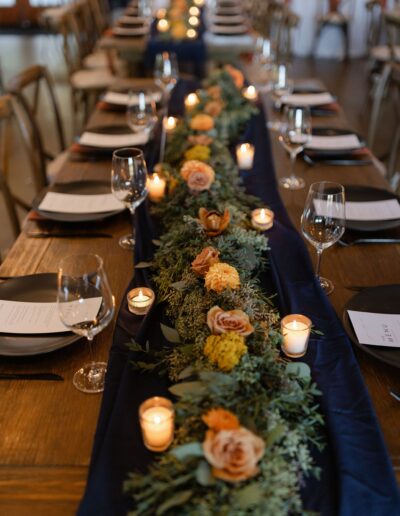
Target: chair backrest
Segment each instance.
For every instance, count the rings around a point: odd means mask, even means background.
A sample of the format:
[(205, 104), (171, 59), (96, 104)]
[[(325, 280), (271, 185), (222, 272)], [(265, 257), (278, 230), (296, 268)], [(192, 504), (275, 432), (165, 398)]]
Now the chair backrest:
[(400, 44), (400, 14), (397, 12), (388, 11), (384, 13), (384, 21), (387, 35), (388, 43), (391, 52), (392, 60), (395, 61), (395, 56), (396, 54), (395, 47)]
[(14, 113), (12, 105), (12, 100), (10, 95), (0, 96), (0, 158), (0, 190), (2, 193), (4, 202), (13, 233), (15, 237), (20, 233), (20, 225), (15, 206), (15, 202), (8, 185), (9, 156), (10, 142), (10, 137), (11, 125)]
[[(393, 102), (396, 119), (396, 129), (392, 140), (387, 169), (387, 174), (389, 181), (398, 180), (396, 177), (396, 170), (399, 156), (400, 146), (400, 63), (392, 63), (391, 66), (392, 69), (390, 81), (390, 89), (391, 97)], [(400, 180), (399, 185), (400, 187)]]
[(15, 100), (16, 108), (16, 118), (27, 147), (31, 154), (34, 166), (35, 185), (38, 190), (47, 184), (46, 168), (46, 164), (49, 159), (55, 158), (46, 147), (44, 134), (52, 130), (51, 122), (46, 117), (46, 126), (41, 132), (40, 113), (48, 113), (39, 108), (43, 106), (45, 98), (41, 99), (41, 89), (44, 88), (47, 95), (47, 105), (51, 110), (51, 116), (54, 120), (56, 131), (58, 147), (55, 154), (57, 154), (66, 148), (64, 134), (59, 107), (54, 91), (53, 82), (46, 68), (40, 65), (34, 65), (11, 79), (7, 85), (6, 89), (12, 95)]

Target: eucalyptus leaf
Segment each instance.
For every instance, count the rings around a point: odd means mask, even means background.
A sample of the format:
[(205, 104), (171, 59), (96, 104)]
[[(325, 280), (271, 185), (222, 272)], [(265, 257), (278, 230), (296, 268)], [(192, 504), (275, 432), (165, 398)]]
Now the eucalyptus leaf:
[(169, 387), (169, 391), (173, 394), (180, 397), (189, 394), (189, 395), (193, 394), (202, 395), (206, 392), (206, 387), (202, 382), (198, 381), (194, 381), (192, 382), (185, 382), (179, 383)]
[(235, 504), (241, 508), (246, 509), (259, 503), (263, 498), (264, 493), (262, 489), (258, 483), (253, 483), (236, 492), (235, 497)]
[(193, 442), (187, 444), (181, 445), (176, 447), (170, 451), (170, 454), (176, 457), (178, 460), (183, 461), (189, 457), (203, 457), (204, 455), (202, 447), (199, 442)]
[(284, 434), (286, 430), (286, 429), (285, 425), (281, 424), (277, 424), (268, 434), (266, 440), (266, 447), (270, 447), (281, 438)]
[(182, 380), (191, 376), (192, 376), (195, 370), (192, 366), (187, 366), (189, 367), (184, 368), (178, 376), (178, 380)]
[(215, 485), (216, 481), (212, 474), (211, 469), (209, 465), (206, 461), (202, 460), (199, 464), (196, 471), (196, 479), (199, 484), (203, 486), (208, 486)]
[(160, 246), (161, 245), (161, 241), (157, 239), (152, 239), (152, 243), (156, 246)]
[(164, 336), (169, 342), (174, 343), (180, 343), (180, 338), (179, 334), (176, 329), (163, 324), (164, 323), (160, 323), (160, 327), (162, 332)]
[(153, 264), (152, 262), (140, 261), (142, 262), (137, 263), (135, 266), (136, 269), (141, 269), (148, 268), (154, 265)]
[(216, 372), (210, 371), (199, 372), (199, 378), (203, 381), (209, 383), (213, 385), (226, 386), (230, 386), (235, 384), (236, 380), (230, 375), (223, 373)]
[(311, 375), (311, 370), (307, 363), (301, 362), (291, 362), (287, 364), (286, 369), (286, 373), (291, 374), (293, 374), (303, 379), (310, 379)]
[(184, 490), (186, 491), (181, 491), (177, 493), (160, 505), (157, 510), (156, 513), (157, 516), (160, 516), (166, 513), (170, 509), (182, 505), (188, 501), (193, 494), (193, 490)]
[(171, 284), (171, 287), (177, 290), (184, 290), (187, 286), (187, 282), (183, 280), (179, 281), (178, 281)]

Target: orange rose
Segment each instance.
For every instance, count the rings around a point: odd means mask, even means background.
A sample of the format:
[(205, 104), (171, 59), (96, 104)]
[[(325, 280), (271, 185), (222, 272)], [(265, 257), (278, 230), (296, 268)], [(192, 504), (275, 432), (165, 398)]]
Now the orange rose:
[(236, 289), (240, 287), (240, 278), (238, 273), (236, 269), (228, 264), (224, 263), (216, 263), (210, 267), (208, 271), (205, 276), (205, 285), (208, 290), (212, 290), (218, 293), (220, 293), (227, 288)]
[(230, 215), (229, 210), (230, 209), (226, 208), (223, 215), (214, 210), (209, 211), (203, 207), (199, 209), (199, 216), (200, 222), (208, 236), (212, 237), (217, 236), (225, 230), (229, 224), (230, 220)]
[(203, 421), (210, 429), (218, 431), (221, 430), (226, 430), (239, 429), (240, 425), (238, 418), (234, 414), (229, 411), (225, 410), (221, 408), (215, 408), (210, 410), (201, 417)]
[(228, 64), (224, 66), (224, 68), (226, 72), (228, 72), (232, 79), (235, 85), (238, 89), (242, 89), (244, 84), (244, 77), (241, 71), (234, 67)]
[(208, 131), (214, 128), (214, 122), (212, 117), (206, 114), (197, 114), (191, 119), (190, 124), (190, 128), (193, 130), (204, 131)]
[(212, 101), (211, 101), (206, 104), (204, 109), (206, 113), (213, 117), (217, 117), (221, 112), (224, 106), (224, 104), (220, 101), (214, 100)]
[(215, 477), (232, 483), (243, 481), (253, 477), (259, 473), (258, 461), (262, 458), (265, 448), (265, 444), (263, 440), (244, 427), (236, 429), (215, 431), (211, 430), (207, 430), (203, 448), (204, 454), (207, 460), (213, 467), (212, 472)]
[(200, 192), (198, 191), (208, 190), (215, 179), (215, 174), (213, 169), (208, 165), (200, 161), (196, 160), (190, 160), (185, 162), (181, 168), (180, 173), (182, 177), (187, 183), (189, 190)]
[(254, 329), (250, 323), (248, 315), (241, 310), (224, 311), (219, 306), (214, 306), (208, 311), (207, 318), (207, 324), (214, 335), (230, 332), (231, 331), (236, 333), (245, 337), (253, 333)]
[(219, 262), (219, 251), (214, 248), (210, 246), (205, 248), (198, 254), (193, 262), (192, 261), (191, 267), (193, 271), (203, 276), (207, 273), (211, 265)]

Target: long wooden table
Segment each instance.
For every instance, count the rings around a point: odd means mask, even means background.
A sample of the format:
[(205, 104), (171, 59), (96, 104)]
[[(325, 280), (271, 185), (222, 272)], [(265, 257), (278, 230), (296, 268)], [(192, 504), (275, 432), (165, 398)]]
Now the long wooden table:
[[(0, 420), (2, 435), (0, 442), (0, 514), (15, 515), (63, 515), (74, 514), (84, 490), (91, 450), (101, 399), (101, 395), (85, 395), (72, 386), (72, 375), (89, 357), (88, 346), (83, 339), (70, 346), (49, 354), (16, 359), (1, 357), (0, 372), (27, 372), (50, 371), (64, 375), (64, 382), (0, 381)], [(67, 254), (86, 252), (98, 253), (104, 258), (105, 266), (118, 307), (127, 284), (133, 273), (132, 255), (118, 247), (118, 237), (130, 231), (128, 214), (122, 214), (94, 225), (92, 229), (112, 233), (113, 239), (33, 239), (21, 234), (0, 269), (0, 275), (19, 275), (46, 272), (56, 272), (59, 260)], [(344, 285), (373, 285), (400, 282), (400, 245), (369, 245), (344, 248), (336, 246), (324, 252), (321, 271), (336, 283), (331, 300), (340, 318), (346, 302), (355, 294)], [(365, 381), (371, 396), (399, 481), (400, 477), (400, 444), (399, 440), (400, 404), (389, 395), (389, 387), (400, 390), (399, 370), (374, 360), (364, 353), (356, 351)], [(307, 188), (295, 192), (281, 191), (288, 211), (298, 229), (301, 215), (309, 185), (313, 182), (327, 179), (343, 183), (366, 184), (385, 187), (387, 183), (374, 166), (350, 167), (317, 166), (311, 169), (299, 159), (297, 171), (306, 180)], [(60, 174), (59, 181), (110, 179), (110, 162), (80, 162), (68, 161)], [(111, 324), (95, 340), (94, 351), (96, 359), (107, 360), (113, 329)], [(286, 175), (289, 169), (288, 158), (272, 131), (271, 137), (277, 175)], [(124, 114), (95, 111), (88, 125), (120, 124), (124, 119)], [(347, 126), (343, 114), (336, 117), (314, 120), (321, 125)], [(25, 229), (36, 228), (36, 222), (28, 221)], [(310, 249), (311, 255), (315, 256), (315, 249)], [(270, 117), (277, 116), (270, 110)]]

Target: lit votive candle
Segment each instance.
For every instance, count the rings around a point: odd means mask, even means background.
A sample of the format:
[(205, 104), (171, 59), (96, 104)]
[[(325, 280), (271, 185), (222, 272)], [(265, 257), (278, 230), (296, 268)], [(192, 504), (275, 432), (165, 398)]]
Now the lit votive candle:
[(147, 187), (149, 195), (150, 200), (154, 202), (158, 202), (164, 197), (166, 186), (166, 180), (162, 178), (156, 173), (155, 173), (148, 177), (147, 182)]
[(236, 155), (238, 164), (240, 169), (245, 170), (251, 169), (253, 165), (254, 155), (254, 146), (249, 143), (244, 143), (236, 146)]
[(185, 108), (189, 110), (196, 106), (200, 101), (198, 95), (195, 93), (190, 93), (185, 99), (184, 104), (185, 102)]
[(152, 289), (144, 287), (139, 287), (129, 291), (127, 295), (128, 308), (130, 312), (136, 315), (145, 315), (150, 309), (154, 301), (155, 297), (154, 291)]
[(202, 7), (204, 5), (205, 1), (206, 0), (194, 0), (194, 4), (199, 7)]
[(176, 117), (170, 116), (164, 120), (164, 128), (167, 133), (172, 133), (176, 127), (177, 125), (178, 120)]
[(187, 30), (186, 33), (187, 38), (191, 39), (195, 39), (197, 36), (197, 31), (191, 28)]
[(242, 91), (244, 97), (248, 100), (252, 101), (257, 100), (258, 96), (256, 88), (252, 85), (250, 85)]
[(167, 14), (167, 10), (165, 8), (161, 8), (159, 9), (158, 10), (156, 16), (158, 19), (165, 18), (166, 14)]
[(166, 32), (169, 30), (170, 26), (170, 24), (168, 20), (164, 18), (162, 18), (158, 21), (157, 26), (157, 28), (159, 32)]
[(282, 349), (287, 356), (295, 358), (303, 356), (306, 353), (312, 324), (310, 319), (300, 314), (292, 314), (283, 318), (281, 322), (281, 329), (283, 336), (283, 340)]
[(252, 226), (256, 229), (264, 231), (270, 229), (273, 225), (274, 218), (274, 214), (271, 210), (264, 208), (259, 209), (252, 210)]
[(173, 440), (174, 430), (174, 409), (171, 401), (162, 397), (152, 397), (143, 402), (139, 408), (139, 416), (144, 445), (150, 450), (158, 452), (165, 451), (170, 445)]
[(200, 11), (198, 7), (194, 6), (193, 6), (189, 8), (189, 12), (190, 16), (197, 16), (197, 18), (200, 14)]
[(194, 27), (196, 27), (200, 24), (199, 19), (197, 16), (190, 16), (188, 20), (189, 24)]

